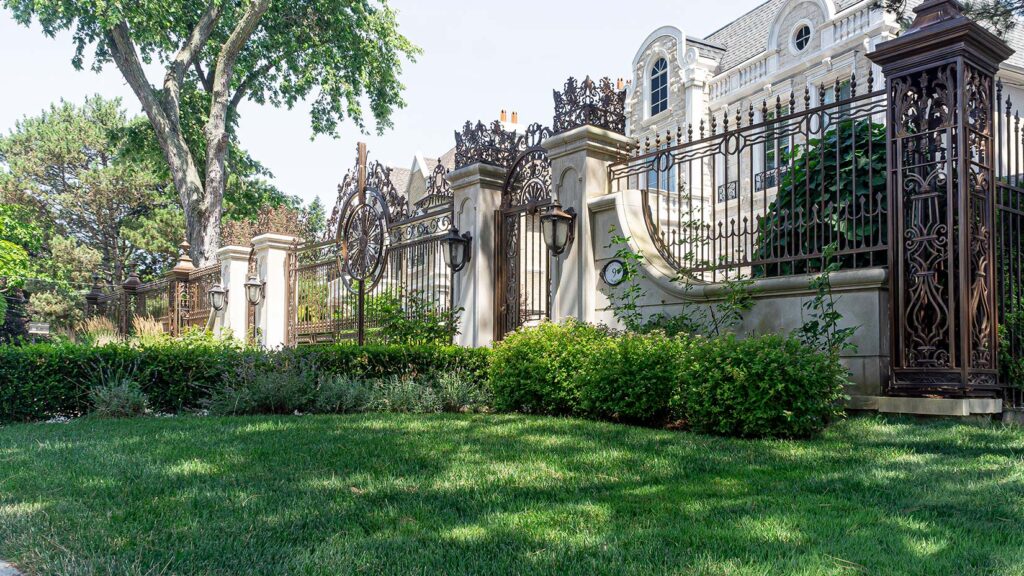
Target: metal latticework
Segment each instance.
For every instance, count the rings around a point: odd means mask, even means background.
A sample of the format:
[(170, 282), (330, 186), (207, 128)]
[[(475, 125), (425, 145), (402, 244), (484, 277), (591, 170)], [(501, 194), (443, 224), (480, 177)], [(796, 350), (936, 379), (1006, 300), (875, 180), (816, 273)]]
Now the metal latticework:
[(503, 188), (501, 204), (496, 216), (498, 245), (497, 250), (497, 286), (495, 338), (499, 340), (518, 327), (535, 323), (550, 317), (551, 295), (551, 257), (542, 237), (540, 219), (542, 211), (552, 204), (552, 188), (550, 160), (541, 142), (552, 134), (550, 130), (534, 123), (517, 142), (518, 153), (509, 171)]
[(856, 76), (848, 82), (819, 88), (815, 107), (810, 90), (730, 111), (694, 126), (682, 127), (637, 144), (634, 158), (610, 166), (613, 190), (641, 195), (648, 231), (661, 256), (679, 272), (710, 283), (740, 274), (767, 278), (820, 271), (823, 249), (833, 244), (843, 268), (862, 268), (886, 265), (887, 216), (884, 114), (886, 105), (884, 91), (874, 91), (870, 74), (864, 87), (858, 86)]
[(996, 180), (995, 191), (996, 225), (995, 229), (997, 310), (1000, 328), (1000, 374), (1002, 382), (1018, 389), (1010, 391), (1007, 400), (1012, 405), (1024, 407), (1024, 144), (1019, 115), (1009, 95), (1003, 98), (1003, 88), (1000, 82), (997, 86), (997, 113), (995, 117)]
[(376, 162), (368, 163), (365, 145), (360, 144), (356, 167), (347, 174), (339, 188), (339, 195), (327, 228), (327, 238), (296, 250), (291, 268), (292, 306), (289, 329), (291, 342), (302, 344), (353, 340), (361, 343), (388, 340), (387, 323), (396, 321), (396, 316), (423, 314), (442, 317), (451, 312), (452, 272), (444, 262), (442, 238), (452, 223), (452, 196), (445, 180), (446, 170), (438, 166), (428, 184), (426, 197), (413, 208), (391, 182), (390, 169)]
[(994, 184), (994, 72), (1012, 52), (1004, 42), (962, 14), (957, 2), (930, 2), (916, 8), (917, 18), (907, 34), (878, 46), (870, 57), (884, 68), (889, 100), (888, 135), (892, 222), (890, 264), (891, 374), (888, 391), (892, 395), (962, 397), (996, 397), (1001, 395), (997, 374), (996, 247), (996, 192)]

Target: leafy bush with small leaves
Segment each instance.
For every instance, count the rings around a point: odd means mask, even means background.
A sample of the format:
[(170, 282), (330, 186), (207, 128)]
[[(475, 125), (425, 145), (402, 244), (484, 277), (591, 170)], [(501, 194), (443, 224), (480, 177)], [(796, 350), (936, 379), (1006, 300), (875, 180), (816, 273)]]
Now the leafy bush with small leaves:
[(372, 410), (384, 412), (413, 413), (433, 413), (441, 411), (441, 403), (432, 387), (419, 380), (410, 377), (392, 376), (374, 381), (370, 405)]
[(595, 346), (608, 337), (608, 330), (571, 320), (561, 324), (546, 322), (531, 328), (521, 329), (507, 335), (503, 341), (496, 343), (492, 351), (489, 381), (495, 408), (500, 411), (514, 411), (540, 414), (565, 415), (573, 413), (579, 402), (576, 384), (579, 371)]
[(677, 385), (681, 348), (688, 345), (689, 340), (670, 338), (662, 334), (643, 334), (627, 333), (618, 337), (599, 340), (589, 351), (577, 375), (579, 394), (578, 414), (594, 418), (650, 425), (663, 425), (669, 417), (669, 401)]
[(738, 340), (731, 336), (712, 339), (698, 339), (685, 349), (679, 372), (679, 386), (671, 404), (672, 411), (683, 416), (690, 428), (701, 432), (742, 437), (803, 438), (813, 436), (842, 415), (843, 386), (849, 374), (834, 355), (822, 353), (804, 345), (796, 338), (771, 335)]
[(251, 391), (240, 384), (257, 371), (277, 372), (302, 365), (319, 374), (338, 374), (361, 380), (377, 379), (393, 375), (409, 376), (434, 381), (439, 375), (454, 371), (462, 372), (477, 383), (487, 379), (489, 349), (474, 349), (451, 346), (415, 346), (377, 345), (360, 347), (348, 344), (311, 346), (278, 350), (243, 348), (237, 344), (195, 335), (183, 340), (169, 340), (150, 345), (115, 344), (99, 347), (63, 342), (16, 346), (0, 345), (0, 422), (43, 420), (56, 415), (75, 416), (84, 414), (92, 408), (87, 394), (94, 383), (98, 363), (135, 365), (132, 379), (141, 386), (155, 412), (174, 413), (208, 407), (214, 395), (230, 387), (235, 396), (230, 404), (238, 406), (223, 413), (249, 413), (254, 409), (244, 407)]
[(127, 418), (141, 416), (148, 412), (148, 398), (139, 385), (131, 380), (125, 380), (96, 386), (89, 391), (89, 398), (92, 405), (94, 415), (103, 418)]

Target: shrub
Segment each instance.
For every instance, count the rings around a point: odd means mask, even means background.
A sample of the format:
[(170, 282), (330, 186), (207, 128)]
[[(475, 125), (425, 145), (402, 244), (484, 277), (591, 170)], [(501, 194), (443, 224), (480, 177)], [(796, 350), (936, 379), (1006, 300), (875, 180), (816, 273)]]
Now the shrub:
[(578, 404), (576, 381), (580, 369), (587, 357), (600, 342), (608, 337), (607, 330), (571, 320), (563, 324), (545, 323), (533, 328), (521, 329), (506, 336), (505, 340), (496, 344), (492, 352), (489, 382), (494, 399), (494, 407), (500, 411), (517, 411), (529, 413), (561, 415), (572, 413)]
[(93, 413), (97, 416), (107, 418), (125, 418), (143, 415), (148, 411), (148, 398), (134, 379), (137, 372), (137, 366), (133, 363), (121, 361), (117, 361), (109, 363), (103, 362), (97, 363), (94, 375), (94, 383), (89, 391), (89, 400), (91, 404)]
[(89, 390), (93, 382), (97, 364), (133, 363), (136, 367), (133, 379), (148, 397), (152, 408), (160, 412), (173, 412), (210, 407), (216, 395), (230, 388), (232, 397), (216, 397), (217, 402), (230, 400), (236, 407), (226, 413), (247, 413), (255, 408), (245, 408), (253, 391), (240, 385), (258, 371), (282, 371), (298, 365), (320, 374), (339, 374), (362, 380), (401, 375), (433, 380), (445, 372), (460, 371), (479, 383), (486, 377), (489, 350), (468, 349), (451, 346), (383, 346), (327, 345), (270, 351), (240, 348), (235, 344), (196, 336), (186, 340), (178, 339), (136, 346), (117, 344), (98, 347), (63, 342), (17, 346), (0, 346), (0, 422), (40, 420), (55, 415), (80, 416), (90, 409)]
[(372, 410), (387, 412), (416, 413), (429, 413), (441, 411), (441, 405), (435, 392), (430, 386), (419, 380), (406, 376), (391, 376), (373, 382), (372, 395), (369, 405)]
[(223, 389), (213, 392), (207, 404), (211, 413), (224, 415), (245, 414), (288, 414), (311, 411), (313, 407), (316, 394), (315, 376), (308, 366), (301, 365), (264, 368), (249, 360), (242, 363), (242, 367), (235, 375), (229, 376)]
[(835, 356), (816, 351), (802, 344), (797, 339), (771, 335), (738, 340), (731, 336), (716, 339), (698, 340), (685, 350), (681, 364), (679, 386), (670, 408), (683, 415), (689, 426), (696, 431), (742, 437), (765, 437), (800, 438), (813, 436), (842, 414), (843, 387), (848, 373)]
[(642, 334), (628, 333), (618, 337), (601, 340), (590, 349), (577, 374), (579, 395), (578, 414), (590, 417), (642, 424), (663, 424), (669, 416), (669, 401), (677, 384), (681, 348), (688, 346), (688, 340), (673, 339), (661, 334)]
[(482, 410), (488, 407), (491, 401), (488, 389), (462, 371), (453, 371), (441, 374), (437, 379), (436, 390), (441, 409), (448, 412), (465, 412)]
[(372, 393), (372, 386), (367, 381), (340, 374), (322, 375), (319, 380), (315, 403), (315, 411), (319, 413), (335, 413), (340, 414), (366, 411), (369, 407)]
[(126, 379), (122, 383), (97, 386), (90, 390), (89, 397), (93, 407), (93, 415), (104, 418), (126, 418), (144, 415), (148, 410), (148, 398), (137, 383)]

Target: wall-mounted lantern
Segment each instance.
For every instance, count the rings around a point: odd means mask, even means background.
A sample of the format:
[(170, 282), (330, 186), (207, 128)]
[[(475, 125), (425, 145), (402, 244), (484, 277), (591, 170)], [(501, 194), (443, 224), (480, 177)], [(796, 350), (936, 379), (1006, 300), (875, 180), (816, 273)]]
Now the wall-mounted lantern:
[(263, 300), (265, 293), (265, 288), (266, 282), (258, 279), (255, 275), (251, 275), (244, 284), (247, 299), (250, 304), (254, 306), (259, 305)]
[(460, 235), (458, 229), (453, 225), (446, 236), (441, 240), (446, 244), (446, 248), (443, 252), (444, 261), (449, 268), (454, 272), (460, 272), (471, 259), (471, 247), (472, 239), (471, 234), (467, 232)]
[(575, 209), (563, 210), (559, 203), (555, 201), (540, 218), (543, 238), (550, 252), (556, 257), (563, 253), (572, 242), (574, 238), (574, 226), (576, 215)]
[(227, 295), (228, 291), (220, 284), (216, 284), (209, 289), (208, 294), (209, 305), (216, 311), (219, 312), (225, 308), (227, 301)]

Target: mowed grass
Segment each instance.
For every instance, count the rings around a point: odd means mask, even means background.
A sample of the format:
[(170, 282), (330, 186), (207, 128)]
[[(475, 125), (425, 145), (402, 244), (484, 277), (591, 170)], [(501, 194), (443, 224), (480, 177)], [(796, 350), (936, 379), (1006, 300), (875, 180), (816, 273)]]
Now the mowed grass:
[(741, 441), (575, 420), (491, 415), (365, 415), (340, 417), (177, 418), (22, 425), (0, 428), (0, 554), (30, 574), (581, 574), (1024, 574), (1024, 431), (995, 426), (859, 417), (835, 426), (819, 439), (805, 442)]

